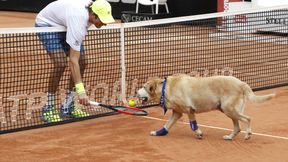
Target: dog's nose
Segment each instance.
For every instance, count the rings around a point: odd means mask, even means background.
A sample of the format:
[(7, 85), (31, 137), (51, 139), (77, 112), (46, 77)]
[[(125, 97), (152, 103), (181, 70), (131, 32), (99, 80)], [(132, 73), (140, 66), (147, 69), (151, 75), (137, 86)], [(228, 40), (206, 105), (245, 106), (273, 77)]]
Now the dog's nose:
[(142, 99), (141, 97), (142, 101), (147, 102), (148, 101), (148, 97), (142, 97)]
[(147, 97), (143, 96), (140, 95), (142, 94), (137, 91), (136, 97), (143, 101), (147, 101), (149, 99)]
[(141, 100), (143, 101), (141, 102), (145, 102), (148, 101), (148, 97), (147, 97), (144, 89), (142, 88), (138, 90), (136, 96), (138, 98)]

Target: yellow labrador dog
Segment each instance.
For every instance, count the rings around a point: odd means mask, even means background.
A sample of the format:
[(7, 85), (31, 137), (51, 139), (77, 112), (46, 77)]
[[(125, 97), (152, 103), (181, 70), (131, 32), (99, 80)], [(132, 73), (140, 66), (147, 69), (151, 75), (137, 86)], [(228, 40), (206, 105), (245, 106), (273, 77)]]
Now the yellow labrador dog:
[(232, 133), (223, 137), (226, 140), (232, 140), (240, 131), (239, 121), (240, 121), (246, 124), (246, 129), (245, 140), (250, 139), (252, 132), (251, 133), (250, 117), (243, 114), (246, 100), (253, 102), (260, 103), (273, 98), (276, 94), (271, 94), (260, 96), (256, 96), (251, 89), (249, 85), (232, 76), (195, 77), (191, 77), (187, 75), (179, 75), (177, 76), (171, 76), (166, 79), (152, 79), (145, 83), (143, 87), (137, 91), (137, 94), (140, 99), (144, 101), (153, 101), (160, 104), (164, 110), (164, 114), (168, 108), (173, 110), (172, 115), (162, 129), (156, 131), (152, 131), (150, 135), (161, 136), (166, 135), (169, 130), (182, 115), (184, 113), (188, 115), (190, 121), (190, 125), (195, 134), (198, 138), (202, 138), (203, 135), (196, 122), (195, 113), (199, 113), (214, 110), (219, 110), (232, 119), (234, 126)]

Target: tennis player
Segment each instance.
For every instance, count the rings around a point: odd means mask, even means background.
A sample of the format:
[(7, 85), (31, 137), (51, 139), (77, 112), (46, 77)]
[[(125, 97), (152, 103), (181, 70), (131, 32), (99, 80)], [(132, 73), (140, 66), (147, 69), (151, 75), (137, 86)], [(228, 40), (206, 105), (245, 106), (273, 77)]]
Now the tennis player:
[[(57, 27), (62, 26), (66, 27), (67, 31), (62, 33), (58, 32), (42, 33), (38, 33), (39, 38), (42, 42), (54, 65), (54, 68), (49, 77), (48, 98), (47, 104), (43, 108), (43, 112), (42, 116), (43, 120), (50, 123), (55, 122), (62, 121), (61, 117), (70, 117), (76, 118), (89, 116), (89, 114), (81, 110), (80, 107), (75, 104), (74, 99), (75, 93), (73, 93), (73, 88), (75, 85), (75, 90), (78, 96), (79, 103), (85, 105), (89, 105), (89, 99), (86, 92), (82, 78), (86, 64), (84, 51), (82, 43), (90, 25), (94, 24), (98, 29), (105, 25), (114, 22), (111, 11), (111, 5), (105, 0), (97, 0), (93, 2), (88, 0), (58, 0), (49, 4), (43, 9), (39, 13), (36, 18), (35, 27)], [(61, 105), (61, 116), (55, 107), (55, 94), (60, 81), (60, 79), (68, 64), (71, 71), (70, 87), (65, 100)]]

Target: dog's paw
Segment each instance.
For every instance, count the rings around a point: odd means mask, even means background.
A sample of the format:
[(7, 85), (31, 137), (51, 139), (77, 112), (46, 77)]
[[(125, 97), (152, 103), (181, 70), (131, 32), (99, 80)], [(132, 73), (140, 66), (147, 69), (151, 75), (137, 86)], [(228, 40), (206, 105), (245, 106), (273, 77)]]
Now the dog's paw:
[(202, 139), (203, 138), (203, 134), (201, 130), (199, 129), (198, 128), (195, 132), (195, 135), (197, 139)]
[(203, 134), (198, 134), (200, 135), (197, 134), (195, 135), (197, 139), (203, 139)]
[(152, 136), (157, 136), (156, 131), (151, 131), (150, 134)]
[(249, 140), (251, 138), (252, 134), (251, 132), (250, 132), (246, 134), (244, 139), (247, 140)]
[(233, 139), (232, 135), (226, 135), (222, 137), (224, 138), (222, 139), (227, 140), (233, 140)]
[(166, 128), (163, 127), (162, 129), (155, 131), (151, 131), (150, 134), (152, 136), (164, 136), (168, 134), (168, 130), (167, 132)]

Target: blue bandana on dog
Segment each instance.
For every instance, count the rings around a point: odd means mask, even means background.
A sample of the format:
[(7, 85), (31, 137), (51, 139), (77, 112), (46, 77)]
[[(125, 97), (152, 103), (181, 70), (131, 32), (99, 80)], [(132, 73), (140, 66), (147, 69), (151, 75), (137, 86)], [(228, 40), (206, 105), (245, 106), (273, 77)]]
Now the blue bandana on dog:
[(166, 82), (166, 78), (165, 78), (162, 84), (162, 93), (160, 99), (160, 104), (164, 111), (164, 116), (166, 114), (167, 110), (167, 108), (165, 102), (165, 94)]

